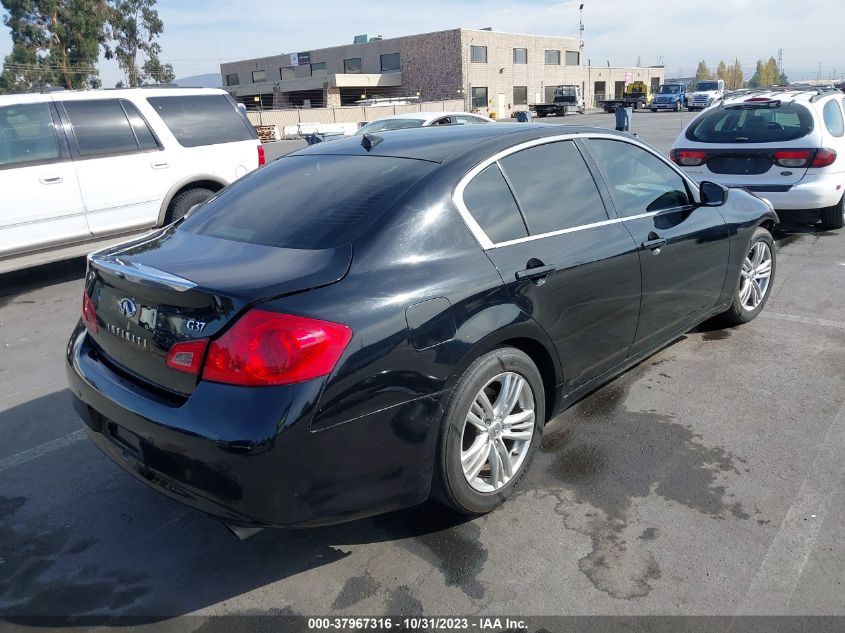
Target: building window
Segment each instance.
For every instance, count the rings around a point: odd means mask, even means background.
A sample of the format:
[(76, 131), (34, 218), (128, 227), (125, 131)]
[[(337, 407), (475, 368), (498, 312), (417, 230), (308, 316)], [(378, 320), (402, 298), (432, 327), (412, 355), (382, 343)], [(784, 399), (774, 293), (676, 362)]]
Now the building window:
[(545, 65), (560, 65), (561, 62), (560, 57), (560, 50), (545, 50)]
[(513, 48), (513, 64), (527, 64), (527, 48)]
[(513, 86), (513, 105), (527, 105), (527, 86)]
[(475, 108), (486, 108), (488, 104), (488, 92), (487, 87), (473, 87), (471, 92), (472, 102), (472, 106)]
[(326, 77), (328, 73), (327, 72), (327, 66), (326, 62), (320, 62), (318, 63), (311, 63), (311, 69), (313, 77)]
[(399, 53), (394, 53), (392, 54), (386, 54), (380, 55), (380, 64), (382, 72), (395, 72), (400, 71), (400, 60)]
[(280, 70), (280, 80), (291, 80), (295, 78), (293, 67), (281, 67)]
[(264, 70), (252, 71), (252, 83), (257, 83), (266, 81), (266, 71)]
[(239, 85), (239, 74), (235, 73), (225, 75), (226, 86), (235, 86)]
[(579, 51), (565, 51), (565, 65), (570, 66), (576, 66), (580, 65), (580, 55)]
[(487, 63), (487, 46), (470, 46), (470, 61), (474, 63)]
[(344, 74), (362, 74), (362, 61), (360, 57), (356, 58), (345, 59), (343, 63), (344, 67)]

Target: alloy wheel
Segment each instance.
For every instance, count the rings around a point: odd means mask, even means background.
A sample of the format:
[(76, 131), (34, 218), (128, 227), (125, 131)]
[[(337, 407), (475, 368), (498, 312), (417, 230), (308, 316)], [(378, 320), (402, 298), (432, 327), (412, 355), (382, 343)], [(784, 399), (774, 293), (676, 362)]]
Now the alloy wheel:
[(516, 372), (505, 372), (490, 379), (473, 399), (465, 419), (461, 440), (461, 464), (465, 478), (472, 488), (479, 492), (494, 492), (505, 486), (519, 471), (529, 451), (535, 428), (535, 404), (533, 391), (525, 378)]
[(769, 289), (772, 271), (772, 255), (769, 245), (763, 241), (759, 241), (754, 244), (744, 260), (742, 268), (739, 295), (740, 302), (744, 310), (753, 311), (762, 303)]

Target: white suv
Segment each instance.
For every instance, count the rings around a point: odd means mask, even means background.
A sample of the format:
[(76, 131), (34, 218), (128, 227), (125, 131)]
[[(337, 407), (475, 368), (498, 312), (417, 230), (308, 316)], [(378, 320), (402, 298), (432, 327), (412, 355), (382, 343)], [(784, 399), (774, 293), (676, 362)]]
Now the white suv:
[(231, 98), (223, 90), (167, 88), (61, 92), (0, 96), (0, 272), (83, 254), (175, 220), (225, 186), (264, 163), (264, 152), (253, 126)]
[(837, 89), (812, 87), (753, 92), (726, 98), (706, 110), (691, 122), (676, 140), (670, 154), (672, 159), (697, 181), (712, 180), (727, 186), (743, 187), (770, 201), (777, 211), (813, 210), (818, 212), (823, 225), (827, 229), (842, 228), (845, 223), (845, 115), (845, 95)]

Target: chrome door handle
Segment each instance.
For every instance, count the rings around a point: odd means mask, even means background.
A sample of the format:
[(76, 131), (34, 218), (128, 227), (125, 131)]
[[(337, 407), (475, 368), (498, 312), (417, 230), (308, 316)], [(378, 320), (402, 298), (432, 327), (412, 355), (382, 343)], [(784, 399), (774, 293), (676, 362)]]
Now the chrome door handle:
[(165, 169), (169, 167), (169, 164), (166, 162), (160, 162), (156, 163), (151, 163), (151, 167), (154, 169)]
[(63, 182), (63, 178), (59, 176), (54, 176), (52, 177), (43, 177), (39, 178), (39, 182), (44, 185), (59, 184)]
[(651, 239), (644, 242), (640, 245), (644, 249), (649, 249), (654, 250), (658, 249), (666, 244), (666, 239), (660, 238), (655, 239)]
[(544, 278), (555, 272), (555, 266), (541, 266), (515, 272), (516, 281), (520, 281), (528, 279), (533, 280)]

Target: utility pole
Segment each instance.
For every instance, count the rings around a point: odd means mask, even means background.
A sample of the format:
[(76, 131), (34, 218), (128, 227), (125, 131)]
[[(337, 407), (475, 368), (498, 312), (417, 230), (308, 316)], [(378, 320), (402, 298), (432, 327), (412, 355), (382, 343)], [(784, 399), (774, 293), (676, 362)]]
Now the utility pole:
[(783, 49), (779, 47), (778, 52), (777, 62), (779, 77), (783, 74)]
[(579, 64), (581, 58), (584, 46), (584, 41), (583, 36), (584, 32), (583, 15), (584, 4), (582, 3), (579, 7)]

